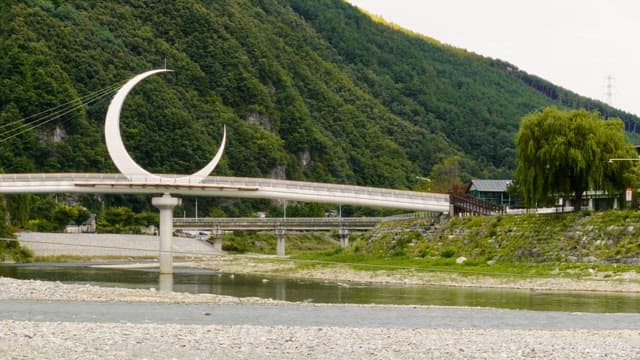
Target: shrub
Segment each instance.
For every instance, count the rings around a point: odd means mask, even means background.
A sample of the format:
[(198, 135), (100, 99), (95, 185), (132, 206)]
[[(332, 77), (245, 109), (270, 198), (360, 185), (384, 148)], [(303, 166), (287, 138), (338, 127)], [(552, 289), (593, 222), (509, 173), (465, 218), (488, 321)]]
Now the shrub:
[(455, 249), (451, 248), (446, 248), (448, 249), (444, 249), (440, 254), (441, 257), (444, 258), (450, 258), (454, 256), (456, 252)]

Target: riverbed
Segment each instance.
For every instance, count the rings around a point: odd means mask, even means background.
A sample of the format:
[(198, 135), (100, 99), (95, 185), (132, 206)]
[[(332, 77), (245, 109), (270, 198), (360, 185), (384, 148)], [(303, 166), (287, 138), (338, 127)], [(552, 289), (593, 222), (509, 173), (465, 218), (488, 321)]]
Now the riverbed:
[(422, 359), (426, 358), (467, 359), (492, 358), (583, 359), (633, 359), (640, 351), (639, 314), (597, 314), (442, 307), (300, 304), (253, 298), (238, 298), (209, 294), (188, 294), (145, 289), (104, 288), (90, 285), (0, 278), (0, 352), (5, 358), (160, 359), (184, 358), (189, 359), (212, 358), (235, 359), (276, 358), (285, 359)]
[(293, 302), (343, 304), (414, 305), (457, 306), (531, 310), (602, 313), (640, 313), (640, 295), (631, 293), (599, 292), (580, 292), (542, 291), (527, 289), (469, 287), (428, 285), (405, 285), (401, 283), (393, 283), (313, 280), (266, 274), (243, 274), (225, 273), (205, 268), (175, 266), (173, 275), (159, 275), (156, 264), (152, 262), (99, 262), (95, 263), (45, 263), (0, 265), (0, 275), (20, 279), (59, 281), (70, 284), (85, 284), (116, 288), (155, 289), (194, 294), (211, 294), (229, 296), (237, 298), (259, 298)]

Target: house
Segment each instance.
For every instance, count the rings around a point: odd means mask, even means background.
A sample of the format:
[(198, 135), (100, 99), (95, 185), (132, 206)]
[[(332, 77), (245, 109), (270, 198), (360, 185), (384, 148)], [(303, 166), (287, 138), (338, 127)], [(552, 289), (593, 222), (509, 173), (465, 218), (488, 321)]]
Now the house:
[[(520, 199), (508, 193), (508, 187), (512, 184), (512, 180), (473, 179), (467, 189), (467, 194), (479, 199), (493, 203), (504, 207), (508, 209), (523, 208)], [(594, 210), (601, 210), (614, 208), (619, 208), (618, 196), (614, 194), (613, 195), (603, 191), (590, 190), (583, 193), (583, 203), (580, 208)], [(544, 209), (555, 212), (572, 211), (573, 209), (572, 198), (567, 198), (559, 197), (556, 202), (555, 206)]]
[(471, 180), (471, 182), (466, 192), (476, 198), (506, 207), (515, 207), (518, 203), (518, 199), (510, 195), (508, 191), (509, 186), (512, 184), (512, 180), (477, 179)]
[(79, 225), (73, 221), (68, 225), (66, 226), (65, 231), (67, 233), (96, 233), (96, 214), (91, 214), (89, 218)]

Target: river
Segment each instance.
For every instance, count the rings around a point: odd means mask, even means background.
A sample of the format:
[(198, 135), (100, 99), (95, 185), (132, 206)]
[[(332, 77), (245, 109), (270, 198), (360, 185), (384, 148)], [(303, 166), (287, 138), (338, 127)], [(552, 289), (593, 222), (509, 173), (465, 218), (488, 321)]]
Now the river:
[(173, 276), (160, 276), (157, 269), (143, 268), (130, 269), (97, 267), (90, 263), (35, 263), (31, 264), (0, 264), (0, 276), (22, 279), (57, 281), (68, 283), (84, 283), (108, 287), (143, 288), (157, 288), (179, 292), (198, 293), (207, 293), (240, 297), (256, 297), (297, 302), (343, 304), (423, 305), (479, 307), (505, 309), (599, 313), (640, 313), (640, 296), (633, 294), (601, 293), (569, 293), (498, 289), (385, 285), (327, 282), (233, 274), (222, 274), (212, 270), (177, 267)]

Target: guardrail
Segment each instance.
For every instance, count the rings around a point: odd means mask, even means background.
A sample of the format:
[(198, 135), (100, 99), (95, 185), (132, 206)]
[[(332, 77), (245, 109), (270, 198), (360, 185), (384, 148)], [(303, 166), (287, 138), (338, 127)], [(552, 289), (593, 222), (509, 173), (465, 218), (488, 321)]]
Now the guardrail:
[(324, 218), (196, 218), (174, 218), (173, 225), (175, 229), (196, 230), (211, 230), (215, 229), (224, 230), (270, 230), (278, 228), (283, 228), (289, 230), (330, 230), (342, 228), (353, 230), (368, 230), (373, 228), (386, 219), (381, 217), (346, 218), (330, 217)]

